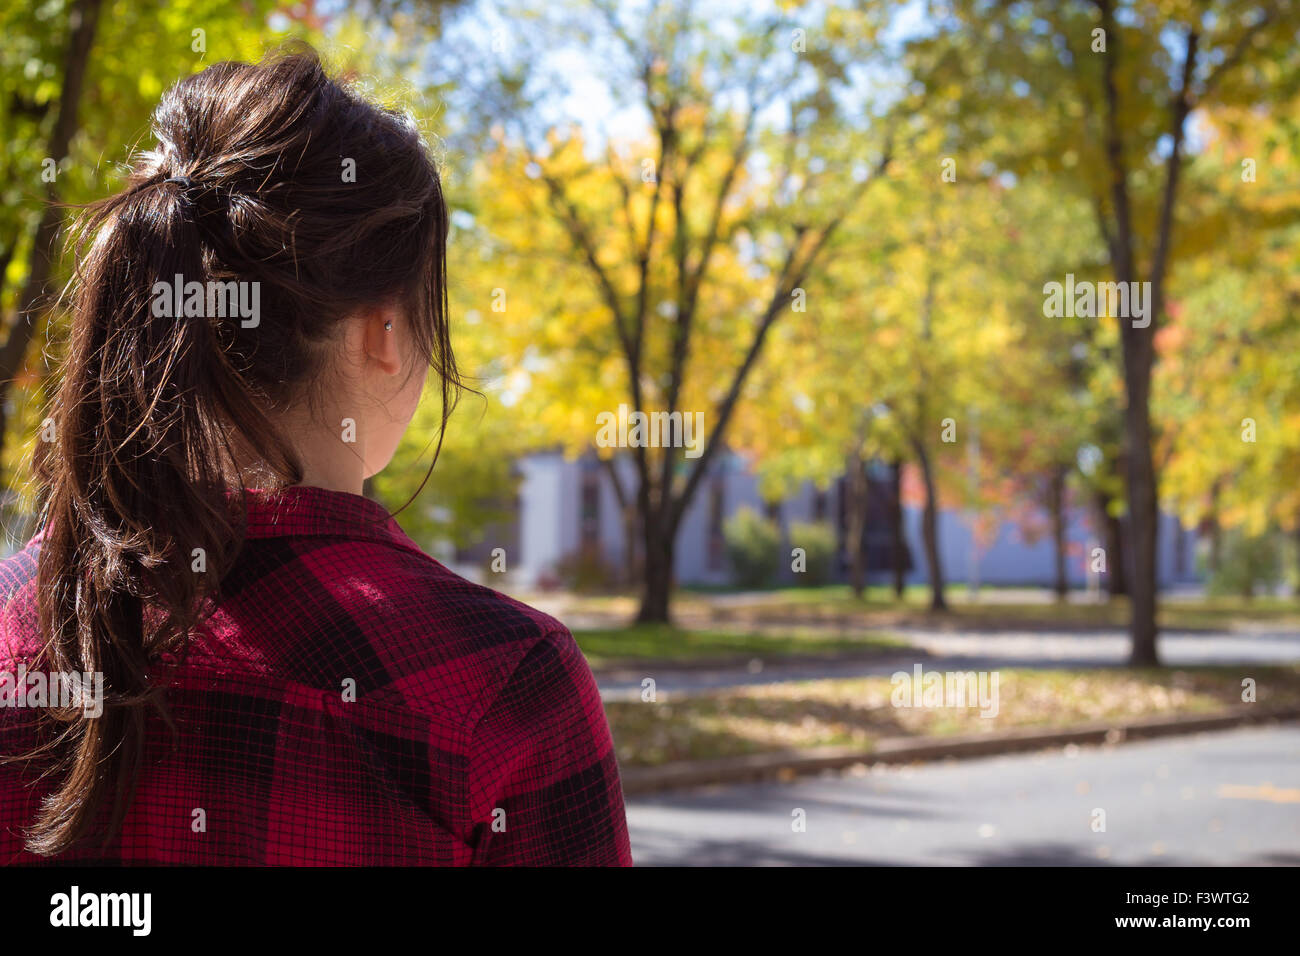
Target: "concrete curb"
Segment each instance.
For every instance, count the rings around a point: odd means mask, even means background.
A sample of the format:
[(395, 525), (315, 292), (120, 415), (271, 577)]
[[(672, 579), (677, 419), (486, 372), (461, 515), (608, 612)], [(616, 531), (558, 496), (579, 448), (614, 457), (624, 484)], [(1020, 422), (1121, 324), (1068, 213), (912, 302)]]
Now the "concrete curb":
[(1122, 724), (1099, 722), (1058, 729), (1023, 729), (995, 735), (971, 735), (940, 738), (886, 738), (869, 751), (851, 747), (825, 747), (794, 751), (781, 751), (712, 760), (678, 762), (651, 768), (629, 768), (621, 772), (624, 794), (632, 795), (717, 784), (736, 783), (807, 774), (859, 764), (896, 764), (952, 758), (958, 759), (1036, 750), (1071, 744), (1114, 744), (1126, 741), (1228, 729), (1244, 725), (1300, 719), (1300, 708), (1259, 709), (1246, 712), (1198, 716), (1147, 718)]

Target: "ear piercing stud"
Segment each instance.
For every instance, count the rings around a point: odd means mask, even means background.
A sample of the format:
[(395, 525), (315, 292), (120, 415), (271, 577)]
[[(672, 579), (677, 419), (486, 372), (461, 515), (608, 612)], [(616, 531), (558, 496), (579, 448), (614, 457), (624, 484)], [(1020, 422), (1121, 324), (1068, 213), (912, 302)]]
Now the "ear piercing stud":
[(391, 331), (393, 327), (391, 319), (385, 322), (384, 327), (386, 331)]

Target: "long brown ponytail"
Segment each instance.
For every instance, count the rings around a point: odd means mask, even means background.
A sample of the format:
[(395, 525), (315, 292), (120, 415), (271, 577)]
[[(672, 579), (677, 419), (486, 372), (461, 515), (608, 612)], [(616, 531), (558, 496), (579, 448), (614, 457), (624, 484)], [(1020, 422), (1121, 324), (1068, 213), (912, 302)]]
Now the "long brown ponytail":
[[(179, 651), (212, 602), (241, 544), (240, 450), (251, 449), (287, 484), (301, 480), (301, 467), (267, 412), (304, 399), (322, 371), (337, 322), (355, 308), (394, 299), (410, 308), (417, 345), (440, 381), (444, 426), (460, 386), (447, 328), (445, 256), (448, 216), (436, 167), (411, 120), (373, 105), (327, 75), (313, 52), (302, 49), (276, 54), (260, 65), (220, 63), (180, 82), (165, 94), (152, 118), (156, 147), (138, 156), (123, 191), (89, 207), (80, 221), (76, 272), (71, 288), (71, 334), (51, 412), (55, 440), (38, 446), (36, 467), (44, 530), (38, 561), (40, 626), (48, 641), (43, 664), (52, 671), (103, 673), (104, 707), (100, 717), (54, 709), (44, 711), (41, 754), (56, 757), (57, 782), (29, 833), (29, 850), (51, 856), (101, 831), (106, 843), (119, 829), (145, 761), (146, 720), (151, 709), (166, 717), (165, 693), (154, 669), (162, 654)], [(203, 283), (258, 283), (260, 318), (158, 315), (156, 286), (179, 277)]]

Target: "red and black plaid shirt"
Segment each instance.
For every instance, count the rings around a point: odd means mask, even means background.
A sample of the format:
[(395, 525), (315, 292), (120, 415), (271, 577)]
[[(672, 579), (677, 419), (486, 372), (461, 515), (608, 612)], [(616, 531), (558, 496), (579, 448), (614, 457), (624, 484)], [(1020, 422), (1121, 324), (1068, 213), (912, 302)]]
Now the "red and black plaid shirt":
[[(179, 737), (151, 714), (147, 766), (121, 832), (107, 848), (72, 849), (58, 860), (134, 864), (289, 865), (429, 864), (631, 865), (621, 783), (607, 721), (589, 667), (567, 629), (553, 618), (452, 573), (417, 547), (377, 503), (356, 495), (297, 486), (278, 493), (249, 492), (247, 543), (226, 580), (217, 612), (192, 638), (184, 658), (168, 660), (169, 704)], [(34, 600), (37, 539), (0, 565), (0, 669), (15, 674), (20, 661), (32, 667), (40, 647)], [(0, 763), (0, 864), (41, 861), (23, 849), (22, 832), (48, 788), (25, 763)], [(0, 706), (0, 755), (11, 756), (31, 747), (32, 711)]]

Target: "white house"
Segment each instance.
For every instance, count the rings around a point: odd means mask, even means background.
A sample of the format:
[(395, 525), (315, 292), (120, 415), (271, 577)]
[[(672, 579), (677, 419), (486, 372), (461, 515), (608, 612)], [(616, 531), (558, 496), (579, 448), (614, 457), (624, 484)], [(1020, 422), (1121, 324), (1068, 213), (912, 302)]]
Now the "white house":
[[(569, 461), (559, 451), (529, 455), (518, 463), (521, 476), (514, 521), (490, 534), (478, 547), (457, 552), (453, 562), (467, 574), (485, 570), (493, 547), (507, 546), (510, 577), (525, 587), (561, 583), (566, 567), (582, 554), (615, 569), (625, 568), (626, 542), (624, 523), (609, 473), (593, 454)], [(682, 523), (675, 551), (675, 571), (678, 584), (724, 586), (732, 582), (723, 535), (723, 522), (746, 505), (777, 519), (786, 529), (793, 522), (828, 522), (836, 531), (840, 554), (835, 579), (846, 580), (848, 553), (841, 481), (822, 491), (809, 482), (777, 505), (765, 504), (758, 494), (756, 478), (741, 456), (724, 451), (715, 457)], [(1054, 548), (1047, 533), (1031, 543), (1013, 521), (1003, 521), (990, 543), (974, 549), (971, 515), (943, 508), (939, 516), (939, 547), (946, 581), (953, 583), (970, 582), (973, 571), (981, 584), (1050, 587), (1054, 581)], [(1195, 561), (1197, 533), (1164, 514), (1159, 524), (1158, 575), (1162, 589), (1200, 581)], [(1067, 572), (1072, 588), (1089, 586), (1088, 557), (1100, 543), (1089, 509), (1075, 508), (1068, 514), (1067, 537), (1070, 546)], [(893, 537), (878, 513), (869, 521), (864, 537), (867, 571), (871, 581), (892, 580), (886, 541)], [(921, 534), (921, 507), (903, 505), (903, 525), (911, 562), (906, 583), (926, 583), (926, 563)], [(625, 488), (634, 494), (634, 464), (626, 458), (615, 463)]]

